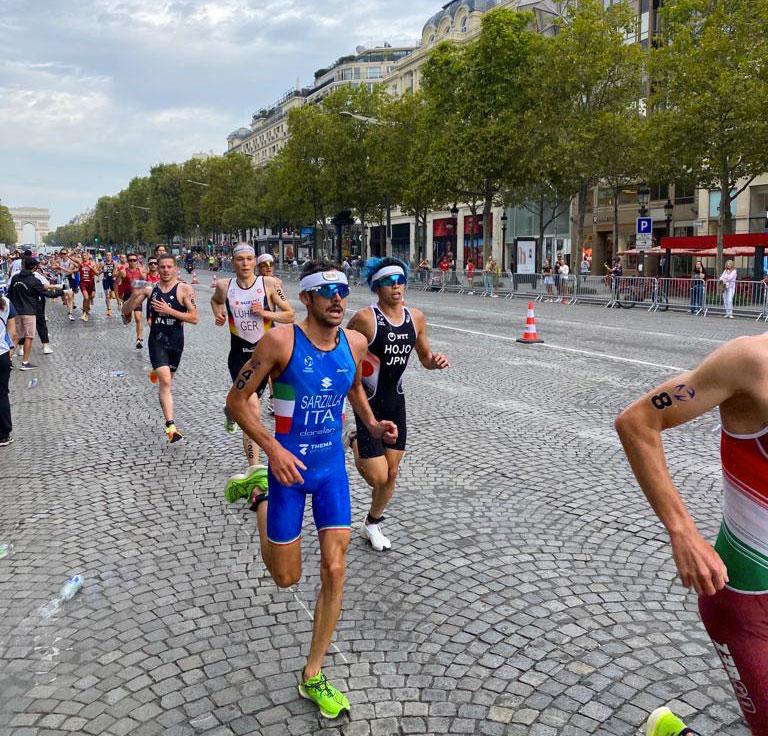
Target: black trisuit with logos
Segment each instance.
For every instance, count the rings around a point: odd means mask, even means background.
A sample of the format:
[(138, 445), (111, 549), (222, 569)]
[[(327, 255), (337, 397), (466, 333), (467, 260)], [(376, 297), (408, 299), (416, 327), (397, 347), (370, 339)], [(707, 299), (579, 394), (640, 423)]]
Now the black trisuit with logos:
[(405, 450), (407, 434), (405, 397), (402, 386), (402, 376), (417, 340), (417, 332), (410, 311), (405, 307), (403, 321), (398, 325), (393, 325), (376, 305), (371, 305), (375, 320), (375, 331), (362, 365), (362, 380), (373, 414), (378, 421), (389, 420), (398, 426), (398, 437), (394, 445), (385, 445), (382, 440), (374, 438), (356, 414), (358, 453), (364, 459), (383, 456), (385, 449)]

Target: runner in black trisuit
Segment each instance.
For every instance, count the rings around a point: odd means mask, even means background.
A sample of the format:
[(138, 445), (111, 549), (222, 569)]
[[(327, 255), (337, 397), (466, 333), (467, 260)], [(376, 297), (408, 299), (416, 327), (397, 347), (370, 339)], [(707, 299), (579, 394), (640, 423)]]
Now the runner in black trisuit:
[(365, 425), (355, 415), (357, 431), (349, 435), (358, 471), (373, 489), (370, 509), (360, 531), (376, 551), (391, 549), (391, 542), (382, 532), (383, 513), (394, 492), (396, 479), (406, 444), (406, 408), (402, 380), (411, 352), (415, 348), (421, 363), (427, 370), (444, 369), (450, 365), (445, 355), (432, 352), (428, 341), (424, 314), (419, 309), (409, 309), (404, 306), (404, 293), (407, 280), (408, 268), (399, 258), (370, 258), (364, 270), (368, 285), (378, 298), (377, 303), (358, 311), (351, 319), (348, 326), (364, 335), (370, 344), (362, 368), (362, 382), (376, 420), (391, 420), (399, 427), (396, 444), (389, 445), (371, 436)]
[(184, 346), (183, 323), (197, 324), (198, 318), (194, 291), (191, 286), (178, 280), (175, 259), (169, 255), (160, 255), (157, 260), (161, 280), (156, 284), (135, 289), (122, 306), (123, 322), (129, 324), (134, 310), (141, 310), (141, 303), (145, 298), (149, 298), (151, 324), (148, 345), (153, 372), (159, 384), (159, 397), (165, 420), (165, 432), (169, 442), (173, 443), (183, 438), (174, 422), (174, 410), (172, 392), (172, 378), (179, 366)]

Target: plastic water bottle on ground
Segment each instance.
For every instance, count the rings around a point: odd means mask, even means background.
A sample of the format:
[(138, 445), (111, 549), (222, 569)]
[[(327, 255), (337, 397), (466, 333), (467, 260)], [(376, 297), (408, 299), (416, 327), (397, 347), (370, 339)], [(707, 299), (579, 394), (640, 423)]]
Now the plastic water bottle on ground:
[(36, 388), (38, 385), (38, 380), (37, 378), (33, 378), (29, 380), (28, 384), (28, 388)]
[(110, 372), (110, 377), (115, 378), (119, 378), (127, 376), (127, 372), (119, 370), (115, 370)]
[(81, 588), (84, 581), (82, 576), (76, 575), (68, 579), (68, 581), (61, 588), (59, 596), (61, 600), (69, 600), (73, 598)]
[(11, 554), (13, 550), (13, 545), (9, 543), (0, 543), (0, 560)]

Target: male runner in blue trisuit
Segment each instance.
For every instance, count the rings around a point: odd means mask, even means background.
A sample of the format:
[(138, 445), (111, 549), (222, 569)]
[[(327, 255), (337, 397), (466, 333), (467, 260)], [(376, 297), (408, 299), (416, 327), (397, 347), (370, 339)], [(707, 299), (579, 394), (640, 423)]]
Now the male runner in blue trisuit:
[[(264, 561), (277, 585), (286, 588), (301, 580), (301, 529), (306, 496), (311, 494), (313, 515), (320, 539), (321, 563), (321, 585), (316, 604), (310, 653), (301, 678), (300, 695), (316, 702), (325, 717), (333, 718), (349, 708), (349, 700), (326, 680), (321, 668), (339, 616), (342, 601), (346, 550), (350, 539), (351, 508), (342, 437), (343, 410), (346, 396), (371, 435), (392, 445), (398, 437), (395, 423), (375, 420), (361, 383), (360, 365), (367, 351), (367, 341), (360, 333), (341, 328), (349, 289), (345, 275), (329, 261), (310, 261), (302, 270), (300, 298), (307, 310), (306, 320), (290, 329), (271, 330), (263, 336), (228, 395), (227, 406), (230, 415), (265, 452), (269, 462), (269, 484), (267, 518), (267, 537)], [(275, 437), (271, 436), (249, 403), (249, 398), (271, 376), (275, 393)]]

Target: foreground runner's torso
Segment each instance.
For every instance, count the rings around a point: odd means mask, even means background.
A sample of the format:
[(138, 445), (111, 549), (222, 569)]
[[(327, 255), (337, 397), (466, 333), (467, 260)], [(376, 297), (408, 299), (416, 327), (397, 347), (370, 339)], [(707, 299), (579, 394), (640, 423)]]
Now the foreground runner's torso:
[(273, 380), (275, 412), (275, 436), (284, 447), (302, 459), (311, 471), (322, 469), (329, 460), (344, 453), (341, 438), (343, 422), (344, 400), (352, 385), (356, 371), (356, 363), (343, 329), (339, 329), (337, 346), (331, 351), (323, 351), (314, 346), (298, 326), (294, 325), (294, 345), (291, 360), (279, 377)]
[(391, 323), (377, 305), (371, 305), (375, 323), (375, 331), (362, 366), (362, 382), (369, 399), (395, 394), (403, 394), (402, 377), (417, 340), (417, 332), (410, 311), (405, 307), (403, 320), (398, 326)]
[(252, 309), (253, 304), (261, 304), (264, 310), (269, 311), (269, 304), (264, 277), (258, 275), (250, 287), (244, 288), (239, 285), (236, 278), (230, 279), (227, 289), (226, 298), (226, 305), (231, 341), (231, 350), (251, 352), (256, 344), (272, 326), (272, 321), (253, 314)]
[(728, 569), (730, 589), (748, 593), (768, 593), (768, 426), (760, 432), (748, 435), (732, 434), (723, 429), (721, 441), (721, 454), (724, 490), (723, 507), (723, 520), (715, 548)]
[(150, 305), (153, 300), (163, 301), (175, 310), (184, 313), (188, 311), (187, 307), (180, 302), (177, 295), (177, 290), (180, 282), (176, 282), (170, 290), (165, 293), (157, 283), (153, 288), (149, 300), (150, 304), (149, 317), (151, 324), (150, 337), (165, 336), (170, 341), (183, 340), (183, 322), (173, 316), (156, 312)]

